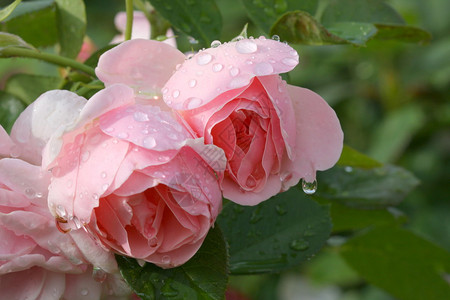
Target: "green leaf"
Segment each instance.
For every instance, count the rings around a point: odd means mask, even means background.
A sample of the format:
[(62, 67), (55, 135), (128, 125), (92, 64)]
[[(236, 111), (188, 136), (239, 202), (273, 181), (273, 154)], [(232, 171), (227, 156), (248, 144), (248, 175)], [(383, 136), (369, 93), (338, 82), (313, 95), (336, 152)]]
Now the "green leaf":
[(373, 210), (373, 209), (368, 210), (355, 208), (340, 204), (336, 202), (327, 201), (322, 199), (317, 199), (320, 203), (327, 204), (331, 204), (331, 217), (333, 225), (333, 232), (342, 232), (358, 230), (373, 226), (380, 226), (392, 224), (401, 224), (406, 222), (406, 216), (400, 211), (394, 208), (390, 207), (386, 209)]
[(20, 36), (24, 40), (28, 43), (36, 47), (51, 46), (58, 42), (57, 27), (54, 1), (33, 1), (31, 2), (22, 2), (1, 25), (1, 30), (7, 32)]
[(13, 125), (15, 121), (20, 114), (25, 108), (25, 105), (18, 99), (13, 95), (0, 91), (0, 123), (7, 132), (10, 132)]
[(346, 44), (351, 42), (331, 33), (311, 16), (311, 15), (303, 11), (294, 11), (284, 14), (272, 27), (269, 33), (279, 35), (280, 39), (287, 42), (292, 43), (310, 45), (341, 44)]
[(336, 23), (343, 22), (376, 23), (385, 24), (403, 24), (405, 23), (402, 17), (388, 4), (382, 0), (331, 0), (325, 9), (320, 20), (327, 28), (331, 25)]
[(315, 197), (319, 197), (338, 202), (353, 207), (369, 209), (395, 205), (399, 204), (403, 199), (419, 182), (411, 173), (404, 169), (399, 167), (388, 165), (370, 169), (366, 169), (355, 167), (346, 167), (336, 166), (325, 172), (320, 172), (317, 177), (318, 187)]
[(450, 271), (450, 256), (448, 252), (404, 229), (390, 226), (375, 228), (363, 235), (358, 236), (350, 240), (341, 247), (340, 253), (350, 266), (369, 282), (387, 291), (400, 300), (447, 299), (450, 294), (450, 286), (443, 276)]
[(425, 44), (429, 43), (431, 39), (431, 34), (428, 32), (419, 28), (413, 27), (411, 26), (399, 25), (375, 24), (378, 31), (374, 39), (381, 40), (396, 40), (404, 42), (412, 43)]
[(25, 48), (34, 49), (33, 46), (32, 46), (28, 44), (22, 39), (18, 36), (11, 34), (3, 32), (0, 32), (0, 55), (2, 54), (2, 50), (9, 47), (21, 47)]
[(377, 30), (376, 26), (370, 23), (348, 22), (338, 22), (340, 23), (335, 23), (331, 25), (327, 28), (329, 32), (343, 39), (349, 43), (360, 46), (365, 45), (368, 40), (372, 38), (377, 34)]
[(136, 260), (128, 257), (116, 256), (120, 270), (124, 278), (137, 295), (143, 299), (166, 299), (170, 298), (179, 299), (224, 299), (228, 276), (227, 265), (228, 256), (224, 239), (220, 230), (217, 226), (211, 229), (199, 251), (186, 263), (176, 268), (168, 269), (162, 269), (153, 264), (146, 263), (144, 267), (139, 266)]
[(347, 145), (344, 145), (343, 150), (340, 157), (338, 163), (337, 161), (337, 165), (344, 166), (356, 167), (367, 168), (381, 167), (382, 165), (383, 164), (363, 154), (352, 148)]
[(399, 157), (399, 156), (407, 145), (414, 134), (424, 125), (425, 117), (421, 107), (417, 105), (408, 105), (389, 113), (377, 127), (374, 133), (372, 141), (372, 147), (370, 148), (369, 155), (383, 162), (390, 162)]
[(0, 11), (0, 22), (2, 21), (10, 15), (16, 7), (22, 0), (15, 0), (15, 1), (6, 7), (1, 10)]
[(58, 77), (54, 77), (38, 75), (24, 74), (15, 74), (9, 78), (6, 84), (5, 90), (21, 99), (25, 104), (29, 105), (35, 100), (43, 93), (49, 90), (58, 89), (62, 83), (63, 79)]
[(179, 30), (201, 41), (204, 46), (209, 46), (212, 41), (220, 37), (222, 26), (222, 18), (215, 1), (211, 0), (204, 1), (196, 0), (149, 0), (155, 9), (175, 27)]
[(57, 11), (58, 34), (60, 47), (60, 54), (67, 57), (74, 58), (78, 55), (82, 45), (86, 30), (86, 15), (84, 1), (82, 0), (55, 0)]
[[(272, 25), (276, 22), (278, 18), (284, 14), (289, 11), (300, 10), (305, 11), (311, 14), (314, 14), (317, 8), (319, 0), (305, 0), (301, 1), (295, 0), (242, 0), (245, 7), (249, 16), (253, 22), (267, 33), (269, 33)], [(272, 31), (272, 34), (278, 34), (278, 31)]]
[(228, 202), (219, 216), (218, 221), (229, 244), (230, 260), (230, 269), (233, 274), (243, 274), (273, 272), (293, 267), (313, 256), (323, 245), (328, 238), (331, 230), (331, 224), (328, 207), (319, 205), (297, 188), (292, 188), (286, 192), (277, 195), (268, 200), (261, 203), (256, 206), (247, 207)]

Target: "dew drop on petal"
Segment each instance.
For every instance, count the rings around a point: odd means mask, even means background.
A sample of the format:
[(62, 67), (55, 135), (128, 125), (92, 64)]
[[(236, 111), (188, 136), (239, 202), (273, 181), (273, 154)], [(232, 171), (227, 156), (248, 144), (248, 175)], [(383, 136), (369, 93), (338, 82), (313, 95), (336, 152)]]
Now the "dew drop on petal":
[(90, 155), (90, 152), (89, 151), (85, 151), (82, 155), (81, 157), (81, 161), (84, 162), (85, 162), (89, 159)]
[(180, 91), (178, 90), (174, 90), (172, 93), (173, 98), (177, 98), (180, 94)]
[(238, 41), (235, 46), (237, 52), (243, 54), (247, 54), (256, 52), (258, 48), (256, 43), (250, 40), (243, 39), (243, 40)]
[(162, 89), (162, 94), (166, 94), (168, 92), (168, 88), (166, 87)]
[(208, 53), (200, 53), (197, 57), (197, 64), (200, 65), (205, 65), (212, 61), (212, 55)]
[(101, 178), (103, 178), (103, 179), (107, 177), (107, 173), (106, 172), (102, 172), (101, 174)]
[(118, 136), (120, 139), (124, 139), (128, 138), (129, 134), (128, 136), (128, 133), (124, 132), (122, 132), (118, 134)]
[(94, 267), (93, 269), (92, 276), (94, 280), (101, 283), (105, 281), (107, 277), (107, 273), (102, 269), (98, 267)]
[(149, 239), (148, 244), (150, 247), (156, 247), (158, 243), (158, 241), (156, 237), (152, 237), (154, 238)]
[(214, 40), (211, 44), (211, 48), (216, 48), (220, 46), (221, 44), (222, 43), (218, 40)]
[(137, 111), (136, 111), (133, 116), (134, 116), (134, 119), (139, 122), (145, 122), (150, 120), (147, 114), (143, 112)]
[(223, 69), (223, 65), (219, 63), (217, 63), (213, 65), (212, 68), (213, 72), (219, 72)]
[(188, 84), (190, 88), (191, 87), (192, 88), (196, 86), (197, 82), (195, 79), (191, 79)]
[(253, 70), (256, 76), (263, 76), (272, 74), (274, 70), (273, 71), (273, 67), (270, 63), (266, 62), (261, 62), (254, 66)]
[(164, 255), (162, 258), (162, 263), (167, 264), (169, 264), (171, 260), (170, 256), (168, 255)]
[(154, 137), (153, 136), (150, 136), (146, 137), (143, 141), (143, 146), (146, 148), (154, 148), (156, 145), (156, 141)]
[(274, 35), (273, 34), (272, 39), (278, 42), (280, 41), (280, 37), (278, 35)]
[(231, 73), (229, 74), (233, 77), (236, 77), (239, 73), (239, 69), (234, 67), (232, 68), (231, 68), (229, 72)]
[(261, 36), (257, 39), (262, 40), (266, 40), (266, 37), (265, 36)]
[(310, 195), (315, 193), (317, 189), (317, 181), (315, 180), (312, 182), (307, 182), (306, 180), (302, 179), (302, 189), (304, 193)]
[(36, 197), (36, 193), (34, 189), (30, 188), (26, 188), (28, 189), (25, 189), (25, 195), (30, 199), (32, 199)]
[(291, 58), (284, 58), (280, 61), (284, 64), (288, 66), (296, 66), (298, 63), (299, 62), (295, 59)]
[(199, 98), (193, 97), (189, 98), (188, 98), (184, 104), (184, 108), (187, 109), (193, 109), (200, 106), (202, 104), (203, 100)]
[(90, 292), (86, 289), (82, 289), (80, 292), (81, 295), (83, 296), (87, 296), (89, 293)]

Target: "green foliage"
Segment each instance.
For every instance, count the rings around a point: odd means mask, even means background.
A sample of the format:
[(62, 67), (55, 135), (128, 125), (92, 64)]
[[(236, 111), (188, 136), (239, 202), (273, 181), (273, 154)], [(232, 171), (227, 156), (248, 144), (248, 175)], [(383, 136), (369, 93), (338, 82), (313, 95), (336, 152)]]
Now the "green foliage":
[(6, 7), (1, 10), (0, 11), (0, 22), (2, 21), (9, 16), (16, 7), (22, 0), (15, 0), (15, 1)]
[(331, 230), (331, 223), (328, 207), (320, 205), (296, 188), (292, 188), (286, 192), (279, 194), (256, 206), (245, 207), (232, 203), (227, 203), (217, 221), (220, 225), (229, 244), (230, 260), (230, 271), (234, 274), (243, 274), (273, 272), (293, 267), (306, 260), (318, 252), (328, 238)]
[(174, 27), (188, 35), (200, 41), (202, 45), (209, 45), (213, 40), (217, 39), (220, 34), (222, 26), (222, 18), (217, 6), (213, 0), (202, 1), (196, 0), (150, 0), (151, 3), (159, 13), (171, 23)]
[(228, 272), (227, 268), (228, 256), (226, 244), (220, 229), (216, 226), (215, 228), (211, 229), (201, 247), (195, 255), (186, 263), (179, 267), (170, 269), (162, 269), (153, 264), (147, 263), (142, 268), (135, 259), (120, 256), (116, 256), (121, 273), (127, 282), (140, 298), (145, 299), (210, 299), (215, 300), (224, 299), (224, 295), (227, 282)]
[(2, 54), (3, 50), (10, 47), (21, 47), (26, 48), (33, 49), (33, 47), (25, 42), (25, 41), (18, 36), (11, 34), (3, 32), (0, 32), (0, 54)]
[(18, 99), (14, 95), (1, 91), (0, 92), (0, 125), (8, 132), (10, 132), (15, 120), (16, 120), (20, 113), (25, 109), (25, 105)]
[(9, 93), (14, 95), (21, 99), (25, 104), (29, 105), (43, 93), (50, 90), (57, 89), (60, 87), (63, 81), (60, 77), (52, 77), (39, 75), (23, 74), (15, 74), (8, 79), (5, 89)]
[(450, 286), (443, 276), (450, 271), (450, 257), (446, 251), (406, 230), (390, 226), (376, 228), (364, 234), (355, 237), (341, 247), (340, 253), (347, 263), (363, 277), (370, 282), (386, 290), (399, 299), (404, 300), (445, 299), (450, 295)]

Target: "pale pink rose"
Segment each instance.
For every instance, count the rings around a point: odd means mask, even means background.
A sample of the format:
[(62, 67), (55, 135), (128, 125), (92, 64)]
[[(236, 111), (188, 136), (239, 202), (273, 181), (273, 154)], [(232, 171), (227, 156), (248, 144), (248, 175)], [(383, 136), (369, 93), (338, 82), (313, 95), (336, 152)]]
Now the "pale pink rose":
[[(181, 265), (194, 255), (202, 243), (209, 229), (213, 224), (221, 208), (222, 197), (216, 173), (225, 170), (225, 160), (223, 151), (212, 145), (204, 145), (202, 139), (192, 139), (192, 135), (172, 117), (171, 112), (163, 111), (157, 106), (136, 103), (136, 98), (132, 89), (124, 85), (112, 85), (99, 92), (79, 108), (74, 122), (67, 122), (65, 127), (55, 131), (44, 150), (43, 165), (53, 173), (48, 199), (51, 212), (60, 222), (63, 229), (83, 227), (107, 248), (112, 248), (118, 253), (151, 262), (165, 268)], [(51, 103), (65, 100), (57, 90), (43, 94), (36, 102)], [(74, 98), (66, 92), (68, 98)]]
[[(77, 231), (66, 234), (61, 233), (57, 228), (54, 218), (50, 213), (47, 206), (47, 189), (50, 181), (48, 172), (43, 173), (40, 167), (32, 165), (18, 159), (6, 158), (0, 160), (0, 294), (2, 299), (93, 299), (129, 299), (131, 292), (120, 276), (113, 254), (105, 251), (93, 241), (85, 231)], [(91, 265), (94, 260), (97, 264), (95, 268)]]
[[(133, 16), (133, 21), (131, 39), (150, 39), (151, 35), (151, 25), (143, 12), (139, 11), (134, 11)], [(116, 14), (114, 21), (116, 27), (120, 34), (116, 35), (111, 42), (111, 44), (120, 43), (125, 40), (125, 34), (124, 36), (126, 25), (126, 12), (120, 12)], [(167, 38), (164, 42), (176, 48), (176, 40), (173, 32), (170, 28), (166, 33)]]
[(186, 61), (182, 53), (154, 41), (139, 40), (129, 41), (107, 52), (100, 58), (96, 73), (106, 86), (118, 83), (124, 83), (134, 88), (136, 92), (153, 95), (158, 99), (162, 94), (167, 105), (176, 111), (181, 121), (198, 136), (204, 137), (205, 143), (217, 145), (225, 151), (228, 162), (222, 186), (225, 197), (240, 204), (255, 205), (298, 183), (302, 177), (308, 182), (314, 182), (317, 170), (324, 170), (333, 166), (339, 158), (343, 145), (343, 135), (337, 115), (320, 96), (309, 90), (285, 84), (278, 74), (292, 70), (298, 63), (298, 53), (288, 45), (262, 37), (258, 39), (245, 39), (201, 51)]

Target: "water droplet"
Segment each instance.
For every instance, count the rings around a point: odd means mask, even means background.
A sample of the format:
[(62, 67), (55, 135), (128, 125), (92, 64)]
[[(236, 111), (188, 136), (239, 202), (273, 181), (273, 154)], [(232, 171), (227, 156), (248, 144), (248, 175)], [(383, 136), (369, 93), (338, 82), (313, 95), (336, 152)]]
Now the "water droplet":
[(25, 195), (30, 199), (31, 199), (35, 198), (36, 194), (35, 190), (31, 188), (27, 188), (26, 190), (25, 188)]
[(178, 135), (174, 133), (170, 133), (169, 132), (168, 137), (173, 140), (177, 140), (178, 139)]
[(168, 92), (168, 88), (166, 87), (162, 89), (162, 94), (166, 94)]
[(347, 166), (344, 168), (345, 172), (349, 173), (353, 171), (353, 168), (351, 166)]
[(162, 258), (162, 263), (165, 264), (169, 264), (171, 260), (170, 256), (168, 255), (164, 255)]
[(218, 40), (214, 40), (211, 44), (211, 45), (212, 48), (216, 48), (220, 46), (221, 44), (222, 43)]
[(297, 251), (304, 251), (308, 249), (309, 247), (309, 242), (305, 240), (301, 239), (297, 240), (294, 240), (290, 243), (289, 247), (294, 250)]
[(247, 187), (252, 188), (254, 188), (256, 185), (256, 180), (252, 177), (248, 177), (246, 183)]
[(92, 196), (92, 197), (94, 200), (98, 200), (99, 198), (98, 194), (94, 193)]
[(37, 198), (42, 198), (43, 197), (43, 193), (39, 192), (37, 192), (36, 195)]
[(315, 235), (317, 233), (311, 228), (309, 228), (305, 230), (303, 235), (306, 237), (311, 237)]
[(148, 244), (150, 247), (156, 247), (158, 243), (158, 241), (156, 237), (152, 237), (154, 238), (149, 239)]
[[(188, 39), (190, 44), (194, 45), (199, 43), (199, 41), (193, 37), (189, 36)], [(190, 32), (190, 27), (188, 27), (189, 29), (189, 31), (185, 30), (188, 32)]]
[(101, 283), (105, 281), (107, 277), (107, 273), (102, 269), (98, 267), (94, 267), (93, 269), (92, 276), (94, 280)]
[(80, 292), (81, 295), (83, 296), (87, 296), (89, 292), (87, 289), (82, 289)]
[(231, 73), (229, 74), (233, 77), (236, 77), (239, 73), (239, 69), (234, 67), (232, 68), (231, 68), (229, 72)]
[(192, 88), (196, 86), (197, 82), (195, 79), (191, 79), (188, 84), (190, 88), (191, 87)]
[(90, 155), (90, 152), (89, 151), (85, 151), (82, 155), (81, 157), (81, 161), (84, 162), (85, 162), (89, 159)]
[(317, 189), (317, 181), (315, 180), (312, 182), (307, 182), (306, 180), (302, 179), (302, 186), (303, 192), (309, 195), (315, 193)]
[(244, 77), (241, 77), (241, 76), (232, 79), (229, 84), (229, 87), (233, 89), (242, 87), (247, 85), (248, 83), (249, 85), (249, 79)]
[(107, 177), (107, 173), (105, 172), (101, 172), (101, 178), (103, 178), (103, 179)]
[(200, 106), (202, 104), (203, 100), (199, 98), (193, 97), (189, 98), (188, 98), (184, 104), (184, 107), (187, 109), (193, 109)]
[(55, 211), (57, 215), (58, 216), (62, 218), (65, 218), (67, 214), (66, 211), (62, 205), (57, 205)]
[(282, 206), (280, 205), (276, 205), (276, 210), (277, 214), (281, 216), (286, 214), (287, 213), (286, 209)]
[(150, 120), (147, 114), (143, 112), (139, 111), (136, 111), (133, 116), (134, 116), (134, 119), (139, 122), (143, 122), (148, 121)]
[(284, 58), (280, 61), (284, 64), (288, 66), (296, 66), (298, 64), (298, 60), (291, 58), (290, 58), (286, 57), (288, 58)]
[(12, 158), (16, 158), (20, 156), (22, 152), (21, 148), (19, 146), (15, 145), (13, 145), (10, 150), (10, 155)]
[(172, 280), (170, 279), (168, 279), (161, 289), (161, 295), (167, 298), (171, 298), (175, 297), (179, 298), (178, 295), (179, 294), (177, 290), (174, 288), (173, 288), (171, 284)]
[(146, 148), (154, 148), (156, 145), (156, 141), (154, 137), (150, 136), (146, 137), (143, 141), (143, 146)]
[(105, 184), (102, 186), (102, 190), (105, 191), (108, 189), (109, 185), (110, 184)]
[(273, 34), (272, 39), (278, 42), (280, 41), (280, 37), (278, 35), (274, 35)]
[(174, 90), (172, 93), (173, 98), (177, 98), (180, 94), (180, 91), (178, 90)]
[(237, 52), (242, 54), (246, 54), (253, 53), (257, 51), (258, 47), (256, 43), (252, 41), (247, 39), (243, 39), (243, 40), (238, 41), (235, 46)]
[(223, 69), (223, 65), (219, 63), (217, 63), (213, 65), (212, 68), (213, 72), (218, 72), (222, 70)]
[(254, 66), (253, 70), (256, 76), (262, 76), (269, 75), (273, 73), (273, 67), (270, 63), (266, 62), (260, 62)]
[(203, 52), (198, 55), (197, 56), (196, 60), (198, 65), (205, 65), (211, 62), (212, 58), (213, 58), (211, 54)]

